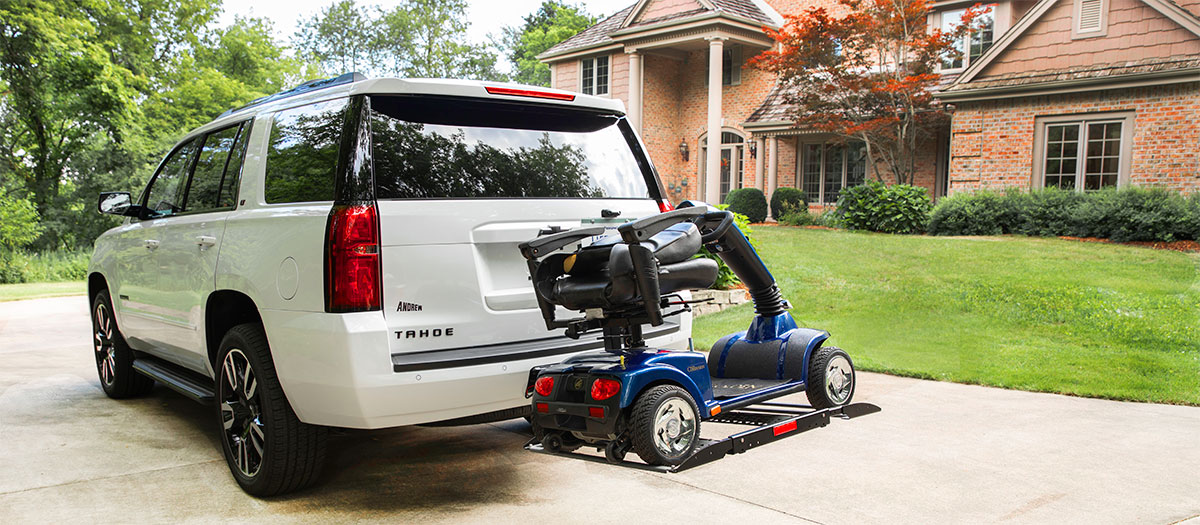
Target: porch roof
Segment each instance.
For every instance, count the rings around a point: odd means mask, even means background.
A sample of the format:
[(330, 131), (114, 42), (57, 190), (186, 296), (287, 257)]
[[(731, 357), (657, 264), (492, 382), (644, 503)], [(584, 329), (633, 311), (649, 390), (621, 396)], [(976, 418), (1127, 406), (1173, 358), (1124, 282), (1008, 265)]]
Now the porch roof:
[(632, 21), (628, 18), (636, 15), (646, 0), (633, 4), (570, 38), (553, 46), (538, 56), (542, 61), (557, 56), (603, 46), (614, 43), (613, 34), (625, 35), (653, 27), (672, 26), (716, 15), (726, 15), (749, 23), (775, 27), (779, 22), (774, 17), (763, 10), (755, 0), (706, 0), (697, 3), (698, 8), (669, 14), (651, 19)]

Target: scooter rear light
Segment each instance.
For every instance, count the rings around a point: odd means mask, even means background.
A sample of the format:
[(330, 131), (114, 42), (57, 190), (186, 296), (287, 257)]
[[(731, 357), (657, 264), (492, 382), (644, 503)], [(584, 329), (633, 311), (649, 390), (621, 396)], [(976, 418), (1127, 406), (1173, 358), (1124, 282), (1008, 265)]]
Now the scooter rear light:
[(589, 407), (589, 416), (593, 418), (603, 418), (605, 414), (605, 410), (604, 407)]
[(550, 396), (553, 390), (554, 385), (554, 381), (553, 377), (548, 376), (544, 376), (537, 379), (535, 383), (535, 390), (539, 396)]
[(373, 204), (335, 205), (329, 216), (326, 243), (326, 303), (328, 312), (351, 312), (381, 309), (381, 277), (379, 232), (377, 211)]
[(605, 400), (610, 398), (617, 394), (620, 390), (621, 383), (615, 380), (604, 378), (598, 378), (592, 383), (591, 394), (592, 399), (599, 401)]
[(664, 200), (658, 201), (658, 205), (660, 212), (664, 213), (675, 210), (674, 208), (668, 201)]

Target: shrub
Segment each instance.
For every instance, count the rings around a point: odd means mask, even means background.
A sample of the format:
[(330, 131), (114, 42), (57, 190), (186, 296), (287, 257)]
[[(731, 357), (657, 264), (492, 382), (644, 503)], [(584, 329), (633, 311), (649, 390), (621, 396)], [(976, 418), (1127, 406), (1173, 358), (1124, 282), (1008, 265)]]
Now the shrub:
[(1086, 195), (1084, 199), (1073, 211), (1073, 221), (1075, 234), (1080, 236), (1109, 238), (1117, 242), (1142, 241), (1170, 241), (1191, 238), (1195, 235), (1194, 215), (1188, 200), (1181, 195), (1160, 189), (1129, 188), (1120, 190), (1108, 189)]
[(1033, 236), (1058, 236), (1079, 234), (1073, 219), (1076, 208), (1082, 204), (1085, 198), (1084, 194), (1071, 190), (1062, 190), (1055, 188), (1047, 188), (1029, 193), (1015, 199), (1020, 217), (1015, 232)]
[(932, 204), (926, 188), (904, 184), (889, 186), (875, 180), (868, 183), (843, 189), (840, 194), (837, 209), (838, 216), (847, 228), (890, 233), (918, 233), (924, 230)]
[(799, 208), (792, 206), (784, 205), (782, 211), (782, 217), (777, 218), (780, 224), (791, 226), (805, 226), (815, 224), (816, 218), (808, 212), (806, 204), (803, 208)]
[(797, 211), (802, 208), (807, 212), (807, 201), (805, 195), (801, 190), (791, 187), (780, 187), (775, 190), (771, 197), (770, 204), (771, 217), (781, 221), (788, 211)]
[(767, 216), (767, 201), (762, 191), (755, 188), (740, 188), (732, 190), (728, 193), (725, 199), (725, 203), (730, 211), (745, 215), (751, 223), (756, 223), (765, 221)]
[(995, 235), (1013, 232), (1019, 219), (1019, 210), (1021, 195), (1016, 193), (1002, 194), (986, 190), (975, 193), (961, 194), (941, 199), (930, 215), (928, 233), (932, 235)]
[(57, 251), (37, 253), (28, 253), (23, 251), (0, 249), (0, 283), (51, 282), (83, 280), (86, 276), (90, 253), (84, 250), (72, 251)]
[[(711, 259), (717, 262), (718, 266), (718, 276), (712, 287), (714, 289), (728, 289), (733, 287), (741, 282), (737, 276), (719, 256), (711, 252), (706, 248), (702, 248), (697, 256)], [(741, 213), (734, 212), (735, 225), (739, 228), (752, 246), (756, 246), (749, 218)], [(723, 204), (717, 206), (719, 209), (726, 210), (730, 209), (729, 205)]]

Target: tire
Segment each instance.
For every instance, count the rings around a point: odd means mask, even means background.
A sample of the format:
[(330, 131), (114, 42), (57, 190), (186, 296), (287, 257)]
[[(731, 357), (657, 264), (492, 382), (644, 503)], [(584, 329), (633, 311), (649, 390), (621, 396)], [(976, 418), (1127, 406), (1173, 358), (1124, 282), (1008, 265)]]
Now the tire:
[(220, 343), (217, 363), (217, 421), (224, 455), (233, 477), (245, 492), (261, 497), (278, 495), (307, 487), (317, 480), (325, 457), (327, 428), (300, 422), (286, 399), (277, 377), (264, 331), (259, 323), (237, 325), (228, 331)]
[(815, 409), (832, 408), (849, 404), (852, 399), (856, 385), (856, 379), (852, 361), (847, 353), (839, 347), (820, 347), (811, 357), (806, 390), (806, 394), (811, 406)]
[(630, 436), (633, 450), (648, 465), (677, 465), (692, 454), (699, 441), (700, 419), (696, 403), (688, 392), (677, 385), (659, 385), (643, 391), (632, 405)]
[(110, 296), (106, 289), (96, 295), (92, 304), (91, 315), (93, 331), (93, 345), (99, 380), (103, 390), (110, 398), (119, 399), (139, 396), (150, 392), (154, 386), (154, 380), (136, 371), (132, 367), (134, 356), (122, 335), (116, 322)]

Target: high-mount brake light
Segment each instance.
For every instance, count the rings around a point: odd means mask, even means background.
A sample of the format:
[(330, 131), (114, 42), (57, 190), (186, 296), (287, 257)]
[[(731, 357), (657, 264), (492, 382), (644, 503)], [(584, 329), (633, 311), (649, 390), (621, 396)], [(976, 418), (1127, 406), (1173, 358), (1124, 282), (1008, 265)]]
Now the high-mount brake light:
[(592, 383), (591, 394), (592, 399), (599, 401), (605, 400), (611, 398), (620, 391), (621, 383), (615, 380), (606, 378), (598, 378)]
[(548, 396), (553, 392), (554, 381), (553, 377), (548, 376), (544, 376), (537, 379), (535, 383), (535, 391), (542, 396)]
[(575, 95), (571, 94), (543, 91), (489, 86), (485, 88), (488, 94), (501, 95), (517, 96), (550, 99), (554, 100), (571, 101), (575, 100)]
[(351, 312), (381, 309), (381, 277), (378, 215), (374, 204), (356, 204), (352, 205), (335, 205), (330, 214), (327, 233), (326, 290), (327, 308), (329, 312)]

